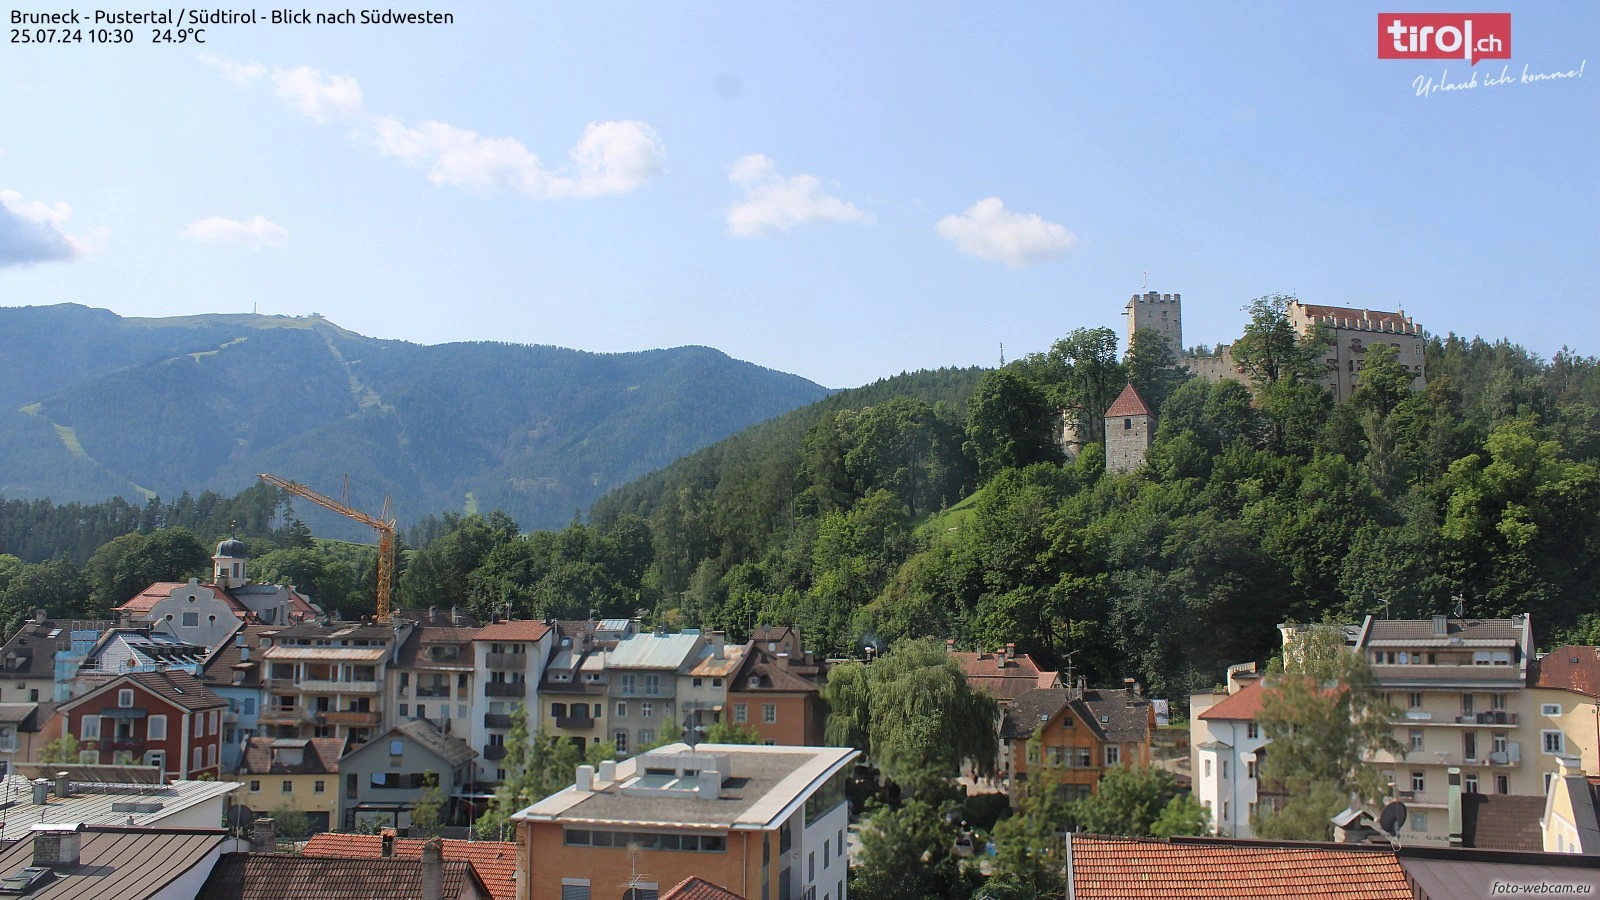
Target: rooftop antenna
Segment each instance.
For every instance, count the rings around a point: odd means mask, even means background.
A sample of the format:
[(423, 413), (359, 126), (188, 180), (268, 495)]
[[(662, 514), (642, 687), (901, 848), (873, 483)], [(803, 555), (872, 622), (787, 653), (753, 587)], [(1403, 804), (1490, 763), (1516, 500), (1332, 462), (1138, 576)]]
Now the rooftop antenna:
[(1391, 611), (1391, 600), (1385, 599), (1381, 601), (1385, 609), (1384, 619), (1387, 620), (1392, 619)]
[(1465, 619), (1464, 608), (1464, 597), (1457, 595), (1452, 598), (1455, 601), (1454, 614), (1457, 619)]
[(1148, 290), (1148, 272), (1147, 270), (1143, 272), (1143, 281), (1142, 290)]
[(1000, 350), (1000, 366), (1003, 367), (1005, 366), (1005, 358), (1003, 342), (1000, 342), (999, 346)]

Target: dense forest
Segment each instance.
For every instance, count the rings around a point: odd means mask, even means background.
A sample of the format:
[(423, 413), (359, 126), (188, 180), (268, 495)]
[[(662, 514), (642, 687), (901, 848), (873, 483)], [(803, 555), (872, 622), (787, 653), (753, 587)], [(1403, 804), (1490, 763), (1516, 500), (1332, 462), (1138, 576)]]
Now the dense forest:
[[(1234, 352), (1249, 383), (1188, 378), (1160, 341), (1140, 339), (1124, 354), (1110, 329), (1079, 329), (1042, 352), (996, 370), (941, 370), (904, 375), (824, 399), (707, 447), (602, 498), (584, 523), (527, 534), (505, 513), (431, 516), (410, 528), (399, 602), (538, 616), (637, 615), (671, 626), (719, 627), (738, 637), (760, 622), (798, 623), (813, 650), (836, 656), (927, 635), (981, 648), (1012, 641), (1048, 666), (1069, 666), (1095, 683), (1133, 676), (1171, 698), (1217, 682), (1226, 664), (1268, 658), (1279, 641), (1276, 623), (1381, 614), (1407, 618), (1450, 610), (1458, 597), (1473, 617), (1532, 613), (1539, 643), (1596, 637), (1595, 600), (1600, 558), (1600, 361), (1565, 350), (1547, 362), (1510, 343), (1435, 336), (1426, 344), (1427, 387), (1419, 392), (1385, 347), (1370, 352), (1355, 400), (1337, 407), (1317, 382), (1316, 346), (1284, 339), (1282, 302), (1264, 297)], [(1130, 381), (1159, 413), (1159, 427), (1144, 466), (1128, 474), (1107, 474), (1098, 442), (1069, 459), (1058, 440), (1064, 415), (1093, 439), (1106, 407)], [(0, 505), (0, 552), (55, 545), (72, 558), (106, 531), (74, 537), (33, 504)], [(360, 611), (366, 577), (358, 562), (297, 576)], [(82, 506), (61, 519), (133, 521), (135, 532), (152, 528), (152, 517), (134, 506), (117, 516)], [(293, 521), (279, 510), (257, 535), (283, 546)], [(310, 560), (349, 551), (315, 541), (294, 551)], [(16, 525), (16, 509), (32, 510), (48, 538)]]

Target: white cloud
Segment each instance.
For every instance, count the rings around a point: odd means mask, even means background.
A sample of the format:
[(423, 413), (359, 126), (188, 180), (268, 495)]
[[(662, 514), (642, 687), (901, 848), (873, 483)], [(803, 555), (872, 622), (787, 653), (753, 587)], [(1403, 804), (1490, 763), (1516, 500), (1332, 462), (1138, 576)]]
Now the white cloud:
[(1050, 222), (1035, 214), (1025, 214), (1007, 210), (999, 197), (989, 197), (975, 203), (960, 215), (949, 215), (939, 220), (935, 227), (940, 235), (956, 244), (963, 253), (983, 260), (1003, 262), (1013, 269), (1062, 257), (1076, 244), (1077, 237), (1062, 225)]
[(110, 231), (104, 228), (94, 229), (86, 233), (68, 233), (63, 226), (72, 213), (68, 204), (24, 200), (17, 191), (0, 189), (0, 268), (52, 261), (68, 261), (98, 249)]
[(248, 87), (260, 81), (267, 73), (266, 67), (255, 62), (242, 63), (220, 58), (210, 54), (200, 54), (198, 60), (204, 64), (219, 68), (224, 78), (238, 85)]
[(307, 65), (288, 69), (275, 69), (272, 73), (275, 94), (299, 112), (320, 124), (336, 118), (347, 118), (359, 115), (363, 108), (362, 94), (358, 82), (347, 76), (330, 75)]
[(796, 225), (814, 221), (872, 221), (872, 216), (852, 204), (826, 192), (821, 179), (814, 175), (800, 174), (786, 177), (780, 174), (774, 161), (760, 153), (739, 157), (729, 168), (729, 180), (744, 190), (744, 199), (727, 209), (726, 220), (730, 233), (740, 236), (758, 236), (786, 230)]
[(266, 247), (288, 247), (288, 229), (256, 214), (242, 221), (215, 216), (199, 219), (191, 223), (180, 232), (180, 236), (200, 243), (211, 244), (231, 243), (255, 249)]
[(567, 165), (549, 168), (515, 137), (483, 137), (476, 132), (441, 121), (427, 120), (411, 125), (396, 118), (371, 115), (365, 111), (362, 91), (357, 80), (305, 66), (268, 70), (254, 63), (241, 64), (202, 54), (200, 62), (219, 68), (225, 78), (247, 87), (269, 75), (276, 95), (293, 109), (321, 124), (340, 119), (354, 123), (357, 134), (366, 137), (384, 155), (426, 167), (432, 183), (482, 193), (505, 189), (538, 199), (597, 196), (627, 193), (664, 172), (665, 150), (658, 134), (645, 122), (630, 120), (591, 122), (569, 152)]
[(535, 154), (514, 138), (488, 138), (443, 122), (425, 121), (412, 128), (391, 117), (376, 122), (376, 146), (386, 155), (430, 167), (429, 178), (435, 185), (446, 185), (482, 193), (505, 189), (538, 199), (595, 196), (626, 193), (663, 172), (665, 150), (651, 126), (634, 120), (591, 123), (569, 154), (573, 166), (564, 170), (548, 170)]

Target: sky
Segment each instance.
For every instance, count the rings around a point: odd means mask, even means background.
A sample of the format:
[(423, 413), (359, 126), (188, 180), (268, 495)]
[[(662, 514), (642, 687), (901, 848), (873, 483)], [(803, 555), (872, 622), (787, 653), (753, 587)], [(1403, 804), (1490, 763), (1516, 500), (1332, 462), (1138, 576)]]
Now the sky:
[[(987, 365), (1044, 349), (1076, 326), (1121, 326), (1128, 296), (1145, 289), (1182, 294), (1186, 345), (1236, 338), (1251, 297), (1284, 292), (1313, 303), (1405, 311), (1428, 331), (1510, 339), (1547, 358), (1563, 346), (1599, 354), (1600, 70), (1600, 3), (1513, 3), (1510, 60), (1378, 59), (1377, 15), (1395, 7), (1342, 4), (543, 3), (440, 0), (392, 9), (453, 13), (451, 25), (211, 25), (204, 46), (156, 44), (137, 26), (134, 45), (0, 45), (0, 306), (82, 303), (134, 317), (233, 312), (322, 315), (356, 332), (423, 343), (490, 339), (612, 352), (694, 344), (840, 388), (924, 367)], [(1476, 76), (1477, 87), (1417, 94), (1417, 78), (1455, 84)], [(1581, 75), (1522, 83), (1522, 72)]]

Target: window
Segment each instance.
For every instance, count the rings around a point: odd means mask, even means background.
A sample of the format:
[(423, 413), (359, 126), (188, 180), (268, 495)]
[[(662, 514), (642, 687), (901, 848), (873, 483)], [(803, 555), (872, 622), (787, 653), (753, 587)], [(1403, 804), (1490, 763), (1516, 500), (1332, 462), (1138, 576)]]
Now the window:
[(394, 739), (389, 742), (389, 754), (392, 756), (403, 756), (404, 752), (404, 742), (399, 739)]
[(614, 734), (614, 741), (618, 754), (624, 754), (628, 752), (628, 735), (626, 731), (616, 731)]
[(1490, 706), (1491, 710), (1506, 710), (1506, 694), (1502, 693), (1490, 694)]
[(1425, 773), (1420, 771), (1413, 771), (1411, 774), (1411, 790), (1418, 793), (1425, 792)]
[(1222, 816), (1223, 820), (1230, 820), (1230, 801), (1224, 800), (1222, 804)]
[(737, 723), (743, 723), (747, 722), (748, 715), (747, 710), (747, 704), (737, 702), (734, 706), (734, 721)]
[(1548, 717), (1559, 717), (1562, 713), (1562, 708), (1560, 704), (1542, 704), (1540, 708), (1540, 715)]
[(194, 747), (192, 755), (192, 761), (191, 768), (197, 770), (203, 767), (203, 750), (199, 747)]
[(1229, 777), (1229, 760), (1220, 760), (1220, 778), (1226, 781)]
[(1461, 716), (1470, 718), (1475, 716), (1475, 695), (1468, 693), (1461, 695)]
[(215, 735), (219, 733), (221, 720), (221, 710), (213, 710), (210, 714), (210, 726), (209, 733)]
[(258, 780), (251, 780), (250, 782), (249, 791), (253, 793), (259, 793), (261, 788), (261, 782)]
[(777, 707), (775, 703), (765, 703), (763, 706), (763, 722), (769, 724), (777, 722)]
[(1426, 811), (1411, 810), (1409, 818), (1411, 830), (1415, 832), (1425, 832), (1428, 828), (1428, 820)]
[(1475, 794), (1479, 793), (1479, 782), (1477, 774), (1469, 774), (1464, 776), (1463, 789), (1465, 794)]
[(646, 746), (652, 743), (654, 739), (654, 732), (648, 729), (644, 729), (639, 732), (638, 738), (641, 746)]
[(404, 703), (400, 703), (398, 708), (399, 716), (403, 718), (409, 716), (409, 704)]
[(1423, 707), (1423, 694), (1420, 692), (1410, 692), (1408, 700), (1409, 708), (1416, 709)]
[(723, 685), (723, 680), (720, 678), (713, 678), (712, 683), (712, 688), (721, 688)]
[(286, 794), (293, 794), (293, 782), (289, 779), (284, 779), (281, 784), (281, 793)]
[(1492, 735), (1492, 753), (1505, 754), (1508, 750), (1508, 737), (1506, 733), (1502, 732), (1497, 732)]
[(1503, 795), (1509, 793), (1509, 786), (1508, 775), (1495, 775), (1495, 793)]
[(1120, 765), (1120, 746), (1107, 745), (1104, 749), (1105, 766), (1110, 767)]
[(1250, 739), (1257, 739), (1260, 735), (1259, 726), (1256, 722), (1252, 721), (1247, 724), (1247, 737)]
[(1205, 777), (1210, 777), (1212, 773), (1212, 769), (1211, 760), (1208, 758), (1204, 760), (1203, 770)]
[(193, 736), (198, 738), (204, 736), (204, 714), (194, 715), (194, 721)]
[(636, 676), (633, 674), (625, 674), (621, 676), (621, 691), (626, 694), (631, 694), (635, 692), (636, 688)]
[(214, 743), (207, 746), (207, 766), (215, 766), (218, 761), (218, 745)]
[(1131, 430), (1132, 426), (1131, 418), (1125, 418), (1123, 426), (1125, 430)]
[(129, 708), (133, 707), (134, 693), (132, 689), (120, 689), (118, 692), (118, 708)]
[(653, 695), (659, 693), (660, 683), (660, 675), (646, 675), (644, 679), (646, 694)]
[(814, 881), (816, 874), (816, 855), (814, 851), (811, 851), (808, 856), (808, 868), (807, 881)]
[(622, 718), (627, 716), (627, 706), (626, 702), (617, 702), (615, 708), (615, 717)]
[(550, 709), (550, 713), (552, 717), (567, 718), (567, 705), (564, 703), (552, 703)]
[(1038, 764), (1040, 760), (1040, 749), (1039, 745), (1030, 741), (1026, 746), (1026, 759), (1029, 764)]
[(1543, 753), (1551, 755), (1563, 755), (1565, 750), (1563, 732), (1554, 730), (1541, 731), (1541, 742)]
[(324, 780), (314, 780), (313, 791), (316, 794), (324, 794), (326, 785)]
[(823, 863), (824, 871), (829, 866), (831, 859), (831, 838), (825, 838), (824, 846)]
[(1256, 761), (1252, 760), (1247, 760), (1247, 771), (1246, 778), (1253, 781), (1256, 777)]
[(148, 716), (147, 723), (147, 737), (151, 740), (165, 740), (167, 737), (167, 717), (163, 715)]
[(199, 624), (199, 614), (196, 612), (184, 612), (182, 615), (182, 625), (185, 627), (197, 627)]
[(1420, 729), (1409, 729), (1409, 751), (1422, 751), (1424, 748), (1425, 732)]
[(561, 893), (560, 900), (591, 900), (590, 885), (589, 879), (563, 878), (561, 882)]
[(80, 740), (100, 740), (101, 717), (97, 715), (85, 715), (81, 721), (80, 730)]
[(640, 716), (646, 718), (653, 717), (654, 707), (653, 702), (641, 702), (641, 707)]
[(1463, 755), (1465, 760), (1476, 760), (1478, 756), (1477, 749), (1477, 736), (1476, 732), (1465, 732), (1463, 735)]

